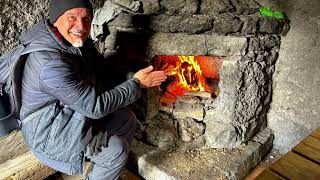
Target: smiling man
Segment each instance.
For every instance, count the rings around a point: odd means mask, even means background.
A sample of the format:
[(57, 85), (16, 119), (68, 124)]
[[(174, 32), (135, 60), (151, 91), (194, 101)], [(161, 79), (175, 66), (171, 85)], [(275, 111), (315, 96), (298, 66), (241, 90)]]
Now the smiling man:
[(106, 70), (101, 65), (103, 59), (97, 53), (87, 38), (90, 32), (90, 25), (93, 13), (89, 0), (52, 0), (49, 11), (50, 20), (45, 20), (38, 23), (32, 28), (20, 36), (21, 43), (25, 45), (27, 50), (35, 51), (29, 54), (23, 71), (21, 95), (22, 101), (20, 116), (22, 123), (21, 128), (25, 141), (38, 159), (47, 165), (57, 170), (70, 175), (79, 175), (83, 173), (83, 163), (86, 158), (93, 163), (93, 168), (85, 178), (87, 179), (102, 180), (117, 179), (121, 170), (124, 166), (128, 156), (130, 144), (134, 134), (136, 117), (126, 106), (132, 103), (141, 96), (141, 89), (159, 85), (166, 77), (163, 71), (156, 71), (150, 66), (135, 73), (133, 78), (113, 87), (106, 88), (109, 81), (101, 77)]

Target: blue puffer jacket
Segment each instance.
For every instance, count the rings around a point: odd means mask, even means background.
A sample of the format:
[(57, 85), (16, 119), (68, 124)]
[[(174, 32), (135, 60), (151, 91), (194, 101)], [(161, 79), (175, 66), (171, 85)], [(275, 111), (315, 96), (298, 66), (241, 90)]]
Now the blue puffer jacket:
[(141, 91), (135, 80), (131, 79), (106, 91), (102, 91), (96, 88), (96, 77), (92, 70), (90, 63), (93, 59), (83, 58), (85, 52), (64, 43), (56, 37), (48, 21), (43, 21), (38, 23), (30, 30), (24, 33), (20, 37), (20, 41), (29, 48), (33, 48), (46, 47), (51, 50), (45, 51), (34, 52), (29, 55), (24, 68), (21, 93), (22, 97), (22, 106), (20, 112), (20, 117), (22, 121), (22, 132), (26, 142), (36, 156), (42, 161), (57, 170), (73, 175), (82, 173), (82, 166), (83, 154), (86, 145), (92, 136), (92, 132), (89, 129), (87, 122), (102, 118), (120, 108), (132, 103), (140, 97)]

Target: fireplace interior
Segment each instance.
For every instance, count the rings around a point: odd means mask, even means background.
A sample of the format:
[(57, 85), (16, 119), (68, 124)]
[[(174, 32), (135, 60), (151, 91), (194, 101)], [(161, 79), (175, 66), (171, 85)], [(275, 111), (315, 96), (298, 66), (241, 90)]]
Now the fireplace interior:
[(159, 88), (160, 90), (160, 106), (166, 106), (171, 103), (175, 102), (178, 96), (197, 94), (201, 94), (208, 97), (216, 98), (219, 93), (218, 82), (219, 84), (219, 73), (221, 66), (222, 61), (220, 57), (200, 56), (181, 56), (159, 55), (155, 57), (154, 63), (155, 69), (165, 71), (168, 78)]

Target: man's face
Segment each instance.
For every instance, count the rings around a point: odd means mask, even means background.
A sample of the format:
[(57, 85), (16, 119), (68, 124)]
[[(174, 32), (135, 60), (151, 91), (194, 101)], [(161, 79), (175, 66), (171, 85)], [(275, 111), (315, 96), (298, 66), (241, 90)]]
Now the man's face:
[(86, 8), (74, 8), (67, 11), (57, 19), (55, 23), (53, 25), (56, 27), (63, 37), (75, 47), (81, 47), (86, 39), (89, 35), (90, 33), (91, 23), (91, 19), (90, 10)]

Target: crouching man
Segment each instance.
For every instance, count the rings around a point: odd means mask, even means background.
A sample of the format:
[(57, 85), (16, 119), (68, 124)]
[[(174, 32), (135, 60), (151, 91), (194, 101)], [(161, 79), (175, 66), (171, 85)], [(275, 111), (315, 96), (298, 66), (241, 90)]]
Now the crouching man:
[(20, 36), (20, 40), (27, 48), (42, 49), (29, 54), (24, 68), (21, 93), (22, 103), (20, 114), (22, 122), (22, 132), (25, 140), (35, 156), (42, 162), (56, 170), (71, 175), (79, 175), (83, 173), (84, 158), (93, 162), (93, 167), (85, 179), (99, 180), (106, 180), (117, 179), (121, 170), (125, 165), (128, 155), (130, 143), (134, 135), (136, 116), (125, 107), (139, 98), (141, 94), (141, 89), (159, 85), (166, 77), (163, 71), (153, 71), (152, 66), (140, 70), (130, 79), (112, 88), (104, 88), (105, 82), (100, 82), (101, 73), (96, 73), (99, 69), (98, 55), (94, 53), (92, 45), (86, 41), (90, 31), (92, 16), (92, 7), (89, 0), (52, 0), (49, 11), (50, 19), (39, 22), (32, 28)]

